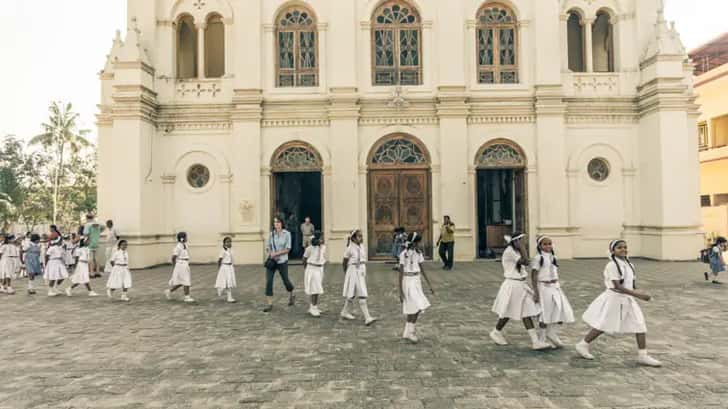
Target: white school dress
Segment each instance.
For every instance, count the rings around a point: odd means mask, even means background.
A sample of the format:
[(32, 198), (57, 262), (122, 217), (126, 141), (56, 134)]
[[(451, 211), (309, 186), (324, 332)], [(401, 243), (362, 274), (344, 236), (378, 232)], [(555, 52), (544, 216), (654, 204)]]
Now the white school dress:
[(118, 239), (118, 235), (116, 229), (113, 228), (108, 230), (107, 236), (107, 240), (105, 252), (105, 258), (106, 260), (104, 269), (104, 273), (108, 274), (112, 271), (111, 260), (112, 256), (116, 248)]
[(528, 274), (525, 267), (517, 265), (521, 256), (512, 246), (508, 246), (502, 256), (502, 264), (505, 279), (500, 288), (493, 305), (492, 311), (497, 314), (499, 318), (520, 319), (536, 316), (541, 313), (541, 307), (533, 301), (534, 294), (532, 290), (528, 285), (526, 281)]
[(343, 291), (343, 296), (348, 299), (357, 297), (362, 298), (368, 297), (366, 281), (366, 250), (364, 246), (360, 244), (351, 243), (347, 248), (343, 257), (348, 259), (348, 264), (345, 276)]
[(215, 288), (222, 289), (236, 288), (236, 282), (232, 250), (223, 248), (220, 253), (218, 258), (221, 259), (221, 264), (216, 279)]
[(106, 287), (110, 289), (128, 289), (132, 287), (132, 277), (128, 265), (128, 251), (117, 249), (113, 254), (111, 259), (114, 263), (113, 267), (108, 279)]
[(623, 260), (616, 259), (616, 263), (611, 259), (604, 271), (604, 282), (607, 289), (592, 302), (582, 316), (583, 320), (593, 328), (611, 334), (627, 334), (646, 333), (647, 330), (643, 313), (636, 299), (632, 296), (614, 291), (613, 281), (623, 280), (623, 287), (634, 290), (635, 273), (630, 264)]
[(69, 241), (65, 241), (67, 242), (64, 242), (64, 261), (66, 265), (70, 267), (71, 266), (75, 263), (74, 254), (77, 247), (76, 245)]
[(62, 280), (68, 278), (68, 273), (65, 262), (65, 250), (59, 245), (52, 245), (47, 249), (48, 261), (44, 273), (44, 279), (49, 281), (58, 280)]
[(172, 254), (177, 257), (171, 278), (169, 282), (170, 287), (179, 285), (186, 286), (191, 286), (191, 273), (189, 265), (189, 260), (190, 258), (188, 249), (185, 243), (178, 243), (174, 249)]
[(90, 282), (89, 265), (88, 263), (89, 259), (89, 249), (86, 247), (79, 247), (74, 250), (74, 256), (79, 258), (77, 263), (73, 274), (70, 279), (73, 284), (87, 284)]
[(324, 266), (326, 262), (326, 245), (315, 246), (309, 245), (305, 250), (303, 257), (307, 262), (304, 274), (304, 284), (305, 294), (310, 295), (319, 295), (324, 293), (323, 287), (322, 285), (324, 273)]
[(11, 244), (0, 244), (0, 280), (5, 279), (13, 279), (15, 276), (15, 270), (16, 266), (15, 264), (16, 256), (17, 251), (15, 246)]
[(431, 305), (425, 295), (423, 289), (420, 274), (421, 273), (420, 264), (424, 262), (424, 257), (422, 253), (411, 249), (401, 251), (399, 258), (399, 263), (404, 272), (402, 281), (403, 303), (402, 301), (403, 314), (410, 315), (418, 313), (425, 310)]
[[(532, 258), (530, 267), (532, 271), (537, 271), (537, 283), (540, 296), (540, 305), (542, 309), (542, 313), (540, 317), (540, 322), (547, 324), (564, 323), (570, 323), (575, 321), (573, 310), (559, 283), (558, 266), (554, 264), (554, 257), (551, 253), (546, 253)], [(543, 256), (543, 265), (540, 264)]]

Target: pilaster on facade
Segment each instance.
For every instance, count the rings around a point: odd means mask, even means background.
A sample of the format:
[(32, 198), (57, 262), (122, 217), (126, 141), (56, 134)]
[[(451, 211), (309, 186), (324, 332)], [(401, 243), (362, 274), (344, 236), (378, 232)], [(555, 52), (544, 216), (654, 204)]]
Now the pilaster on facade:
[(231, 118), (233, 121), (246, 122), (260, 122), (263, 117), (263, 107), (262, 109), (263, 98), (261, 89), (235, 89), (233, 99), (233, 109), (231, 113)]
[(467, 118), (470, 113), (470, 107), (468, 103), (468, 97), (465, 86), (438, 86), (437, 105), (436, 104), (437, 113), (438, 118)]
[(358, 120), (360, 117), (360, 108), (358, 91), (356, 87), (330, 87), (329, 97), (328, 116), (329, 120)]
[(565, 101), (562, 85), (537, 85), (535, 93), (535, 112), (537, 116), (564, 116), (566, 113), (567, 105)]

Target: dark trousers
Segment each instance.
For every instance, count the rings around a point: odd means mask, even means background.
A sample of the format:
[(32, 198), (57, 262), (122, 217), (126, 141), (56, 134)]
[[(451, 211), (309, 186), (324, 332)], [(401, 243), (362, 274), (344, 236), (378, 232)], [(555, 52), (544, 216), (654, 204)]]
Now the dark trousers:
[(443, 262), (445, 268), (453, 268), (454, 250), (454, 242), (441, 242), (439, 248), (439, 254)]
[(282, 264), (278, 264), (274, 269), (266, 269), (266, 285), (265, 296), (273, 296), (273, 282), (276, 270), (278, 271), (288, 292), (291, 292), (295, 289), (289, 278), (288, 271), (288, 262)]

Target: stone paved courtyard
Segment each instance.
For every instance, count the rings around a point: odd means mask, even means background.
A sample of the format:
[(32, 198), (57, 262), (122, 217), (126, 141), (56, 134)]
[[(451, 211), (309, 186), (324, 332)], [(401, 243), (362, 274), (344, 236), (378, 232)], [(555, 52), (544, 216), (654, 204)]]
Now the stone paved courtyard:
[[(277, 301), (271, 315), (260, 312), (265, 275), (260, 267), (238, 267), (238, 304), (227, 304), (214, 296), (215, 266), (193, 267), (195, 305), (165, 300), (162, 293), (170, 271), (169, 266), (133, 272), (135, 286), (128, 304), (101, 297), (89, 300), (81, 290), (72, 298), (25, 295), (25, 280), (16, 282), (17, 295), (0, 297), (2, 316), (0, 347), (0, 408), (220, 408), (728, 408), (728, 287), (709, 286), (702, 280), (702, 265), (695, 263), (662, 263), (637, 260), (639, 286), (654, 296), (654, 301), (643, 304), (649, 328), (648, 341), (652, 353), (666, 365), (656, 370), (635, 365), (636, 348), (633, 337), (603, 337), (593, 347), (597, 361), (578, 360), (571, 345), (565, 350), (530, 352), (527, 335), (520, 324), (512, 322), (506, 330), (511, 346), (497, 348), (487, 337), (496, 320), (489, 309), (501, 280), (500, 265), (492, 262), (460, 264), (450, 273), (430, 268), (437, 295), (431, 298), (433, 306), (420, 320), (421, 343), (413, 346), (400, 340), (403, 323), (396, 291), (396, 277), (388, 265), (372, 265), (369, 270), (370, 308), (382, 320), (372, 327), (338, 320), (343, 276), (338, 265), (328, 266), (320, 320), (306, 316), (307, 303), (301, 287), (296, 289), (297, 306), (288, 308), (280, 280), (276, 281)], [(601, 292), (603, 260), (562, 261), (562, 283), (579, 317), (590, 301)], [(563, 329), (563, 338), (572, 345), (587, 328), (580, 321)], [(302, 284), (302, 267), (292, 267), (293, 283)], [(101, 291), (106, 279), (92, 282)]]

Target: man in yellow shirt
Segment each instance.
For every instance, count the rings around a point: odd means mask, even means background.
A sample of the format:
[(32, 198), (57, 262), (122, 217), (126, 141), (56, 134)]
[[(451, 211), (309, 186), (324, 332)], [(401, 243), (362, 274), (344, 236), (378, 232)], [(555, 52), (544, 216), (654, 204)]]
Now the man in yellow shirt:
[(444, 218), (441, 228), (440, 236), (437, 242), (440, 257), (443, 262), (443, 270), (452, 270), (453, 266), (454, 252), (454, 238), (455, 226), (451, 221), (450, 217), (446, 215)]

